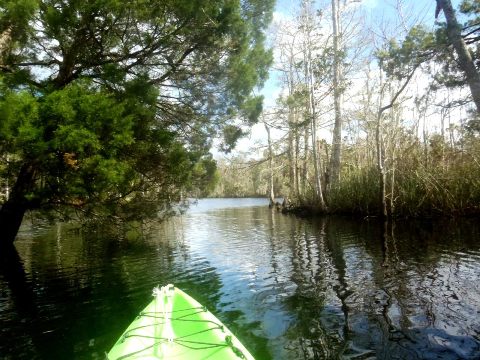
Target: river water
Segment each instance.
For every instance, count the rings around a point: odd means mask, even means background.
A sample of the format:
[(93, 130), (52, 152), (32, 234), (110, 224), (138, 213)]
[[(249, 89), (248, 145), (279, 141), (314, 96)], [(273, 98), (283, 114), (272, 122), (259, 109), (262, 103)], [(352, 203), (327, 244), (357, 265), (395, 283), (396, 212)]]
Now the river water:
[(101, 359), (138, 312), (148, 303), (154, 286), (172, 283), (186, 291), (206, 306), (235, 333), (257, 359), (439, 359), (480, 359), (480, 229), (475, 220), (453, 221), (409, 221), (386, 226), (373, 220), (330, 218), (301, 219), (270, 210), (263, 199), (208, 199), (200, 201), (185, 214), (159, 224), (153, 224), (142, 234), (131, 230), (122, 238), (100, 229), (86, 231), (71, 224), (44, 225), (35, 223), (24, 226), (16, 243), (19, 257), (0, 258), (0, 359)]

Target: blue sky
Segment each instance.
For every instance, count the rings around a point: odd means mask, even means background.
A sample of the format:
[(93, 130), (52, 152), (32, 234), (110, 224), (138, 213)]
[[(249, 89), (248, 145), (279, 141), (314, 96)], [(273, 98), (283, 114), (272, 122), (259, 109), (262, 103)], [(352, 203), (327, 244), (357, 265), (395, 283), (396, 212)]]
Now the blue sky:
[[(400, 8), (408, 27), (420, 23), (432, 28), (436, 25), (434, 17), (436, 4), (436, 0), (361, 0), (359, 5), (361, 10), (365, 16), (367, 26), (375, 28), (381, 23), (389, 25), (398, 19), (397, 10), (397, 2), (402, 6)], [(263, 124), (259, 123), (252, 128), (250, 132), (250, 136), (240, 140), (234, 153), (248, 151), (258, 143), (266, 143), (266, 132)], [(272, 107), (275, 104), (281, 88), (279, 76), (272, 70), (269, 78), (261, 91), (265, 98), (264, 104), (264, 108)], [(275, 17), (292, 17), (295, 10), (299, 6), (300, 0), (277, 0), (275, 11), (277, 13)], [(318, 7), (322, 7), (329, 6), (331, 0), (317, 0)], [(452, 0), (453, 8), (457, 8), (462, 0)], [(224, 157), (214, 151), (216, 158)], [(440, 20), (443, 21), (443, 14), (440, 14)], [(275, 137), (275, 130), (271, 133)], [(343, 3), (346, 0), (339, 0)]]
[[(365, 16), (367, 25), (375, 28), (381, 22), (386, 23), (398, 21), (397, 8), (397, 4), (400, 4), (400, 9), (405, 19), (405, 22), (410, 26), (414, 24), (421, 23), (428, 27), (434, 28), (435, 24), (434, 13), (435, 15), (436, 0), (361, 0), (360, 1), (361, 10)], [(265, 97), (265, 107), (273, 106), (279, 93), (280, 84), (278, 74), (271, 70), (269, 78), (261, 92)], [(275, 11), (277, 15), (276, 17), (280, 16), (291, 17), (295, 10), (299, 6), (300, 0), (277, 0)], [(330, 6), (330, 0), (317, 0), (318, 7)], [(462, 0), (452, 0), (453, 7), (457, 9)], [(442, 13), (439, 18), (440, 21), (445, 20)], [(343, 3), (346, 0), (339, 0)]]

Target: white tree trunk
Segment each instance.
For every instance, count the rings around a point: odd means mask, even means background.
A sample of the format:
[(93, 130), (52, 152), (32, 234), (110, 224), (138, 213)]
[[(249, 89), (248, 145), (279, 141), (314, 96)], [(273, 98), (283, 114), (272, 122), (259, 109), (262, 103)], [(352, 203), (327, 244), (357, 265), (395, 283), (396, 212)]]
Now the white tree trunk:
[(269, 195), (268, 193), (270, 206), (273, 206), (275, 203), (274, 182), (273, 161), (273, 153), (271, 137), (270, 131), (270, 127), (265, 123), (264, 124), (265, 128), (267, 132), (268, 147), (269, 157)]
[(342, 124), (341, 101), (341, 68), (339, 52), (340, 48), (339, 44), (340, 40), (339, 27), (339, 17), (338, 0), (331, 0), (332, 10), (333, 42), (333, 94), (335, 119), (333, 132), (332, 145), (332, 151), (329, 170), (329, 181), (328, 179), (329, 186), (336, 186), (340, 179), (341, 153), (341, 140)]

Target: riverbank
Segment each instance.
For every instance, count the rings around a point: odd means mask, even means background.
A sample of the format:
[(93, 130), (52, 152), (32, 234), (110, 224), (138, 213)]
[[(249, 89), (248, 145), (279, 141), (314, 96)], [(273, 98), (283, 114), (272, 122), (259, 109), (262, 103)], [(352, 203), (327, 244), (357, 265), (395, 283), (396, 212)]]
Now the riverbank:
[[(395, 176), (388, 176), (386, 183), (385, 204), (391, 217), (407, 218), (426, 217), (461, 217), (480, 216), (480, 166), (465, 161), (457, 164), (452, 164), (449, 168), (435, 167), (426, 168), (421, 166), (404, 163), (398, 166)], [(357, 171), (345, 172), (338, 186), (325, 193), (326, 202), (329, 214), (340, 214), (364, 217), (382, 215), (382, 209), (378, 171), (374, 167)], [(304, 215), (321, 213), (320, 206), (310, 196), (301, 201), (292, 200), (290, 207), (284, 211)]]

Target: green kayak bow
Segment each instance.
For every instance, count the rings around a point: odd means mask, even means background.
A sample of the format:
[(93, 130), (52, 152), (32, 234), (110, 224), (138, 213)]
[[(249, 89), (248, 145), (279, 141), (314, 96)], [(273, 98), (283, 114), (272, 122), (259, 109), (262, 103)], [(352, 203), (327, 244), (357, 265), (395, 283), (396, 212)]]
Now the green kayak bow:
[(163, 287), (154, 289), (153, 293), (154, 299), (136, 318), (128, 327), (106, 356), (110, 360), (133, 359), (209, 359), (228, 360), (249, 359), (253, 360), (252, 356), (234, 335), (211, 313), (194, 299), (179, 289), (170, 284)]

